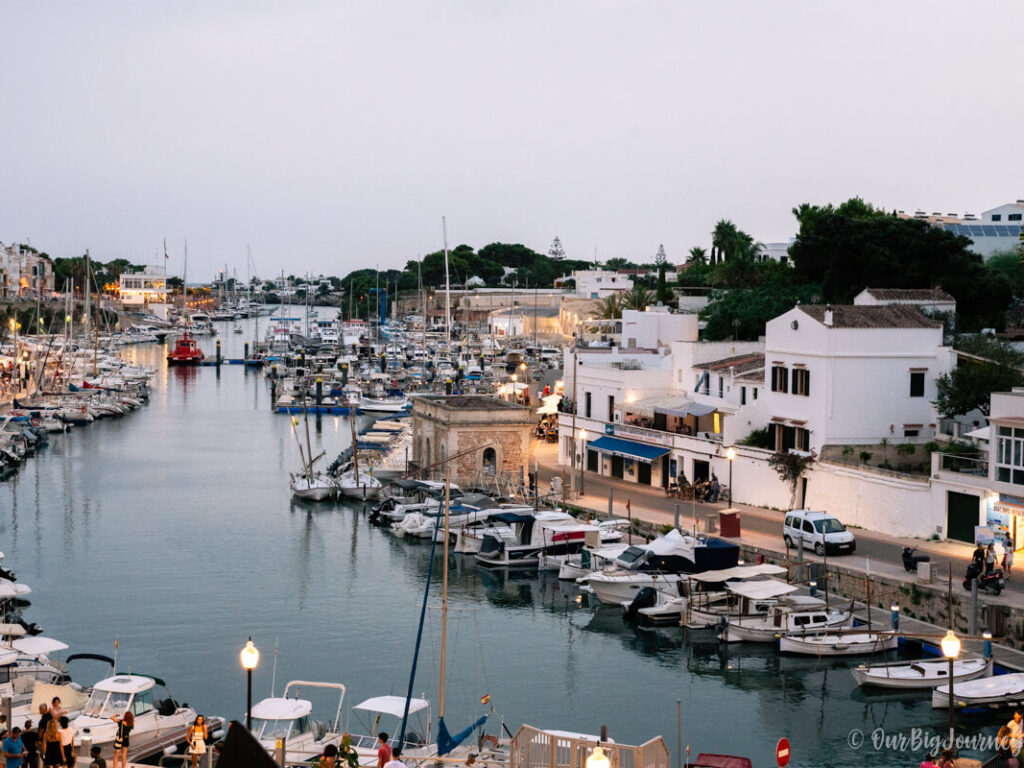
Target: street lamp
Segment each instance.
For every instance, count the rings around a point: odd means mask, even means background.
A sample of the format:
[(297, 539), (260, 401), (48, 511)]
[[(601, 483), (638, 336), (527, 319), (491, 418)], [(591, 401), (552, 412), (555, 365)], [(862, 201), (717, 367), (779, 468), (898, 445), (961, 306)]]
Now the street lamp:
[(240, 652), (240, 658), (242, 666), (247, 671), (247, 697), (246, 726), (251, 732), (252, 690), (252, 672), (257, 666), (259, 659), (259, 650), (254, 646), (251, 635), (246, 645)]
[(733, 465), (736, 454), (735, 448), (730, 446), (725, 453), (729, 463), (728, 503), (728, 507), (732, 508)]
[(949, 669), (948, 673), (949, 683), (948, 700), (949, 712), (949, 748), (951, 751), (954, 747), (954, 688), (953, 684), (954, 672), (954, 660), (958, 657), (961, 647), (961, 641), (950, 628), (941, 641), (941, 647), (943, 654), (949, 661)]
[(585, 761), (586, 768), (609, 768), (610, 762), (608, 758), (604, 753), (602, 748), (599, 743), (592, 751)]
[(587, 432), (585, 428), (580, 430), (579, 436), (581, 441), (580, 454), (581, 458), (580, 465), (580, 494), (581, 496), (585, 494), (584, 485), (586, 454), (586, 446)]

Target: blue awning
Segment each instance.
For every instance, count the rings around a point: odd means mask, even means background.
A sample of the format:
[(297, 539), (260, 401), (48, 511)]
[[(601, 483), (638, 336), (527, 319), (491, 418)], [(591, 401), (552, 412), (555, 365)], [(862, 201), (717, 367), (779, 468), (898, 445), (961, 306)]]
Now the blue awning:
[(594, 449), (611, 454), (639, 460), (648, 463), (668, 453), (669, 449), (609, 436), (602, 436), (597, 439), (588, 443), (588, 448)]

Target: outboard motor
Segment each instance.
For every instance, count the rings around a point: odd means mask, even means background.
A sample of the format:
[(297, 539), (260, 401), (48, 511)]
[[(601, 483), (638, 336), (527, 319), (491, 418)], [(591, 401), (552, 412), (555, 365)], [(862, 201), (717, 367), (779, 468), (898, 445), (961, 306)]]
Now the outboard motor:
[(636, 621), (641, 608), (653, 607), (657, 602), (657, 591), (651, 586), (641, 588), (631, 602), (624, 610), (624, 620), (630, 622)]

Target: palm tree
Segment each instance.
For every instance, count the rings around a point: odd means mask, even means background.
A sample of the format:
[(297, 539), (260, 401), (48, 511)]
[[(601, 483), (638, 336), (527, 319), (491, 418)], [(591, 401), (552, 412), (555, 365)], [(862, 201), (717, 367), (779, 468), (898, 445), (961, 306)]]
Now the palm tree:
[(623, 308), (632, 310), (643, 311), (654, 302), (654, 293), (648, 289), (640, 285), (635, 285), (633, 289), (625, 294), (622, 301)]
[(731, 221), (723, 219), (716, 224), (712, 234), (712, 264), (716, 264), (723, 261), (732, 256), (736, 241), (738, 232), (737, 228)]
[(619, 295), (614, 293), (595, 301), (591, 310), (591, 316), (598, 319), (620, 319), (622, 314), (622, 303), (619, 299)]
[(689, 252), (690, 256), (687, 263), (696, 264), (704, 265), (707, 261), (707, 253), (706, 249), (699, 247), (692, 247)]

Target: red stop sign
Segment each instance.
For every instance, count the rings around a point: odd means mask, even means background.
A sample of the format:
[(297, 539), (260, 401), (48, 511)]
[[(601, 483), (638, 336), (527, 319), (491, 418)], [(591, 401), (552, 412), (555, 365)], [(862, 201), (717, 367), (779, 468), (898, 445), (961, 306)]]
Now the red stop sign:
[(779, 768), (785, 768), (789, 761), (790, 757), (790, 742), (784, 737), (779, 739), (776, 749), (776, 757)]

